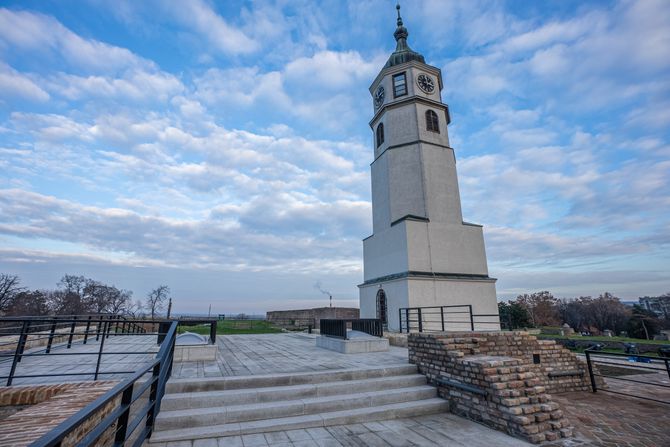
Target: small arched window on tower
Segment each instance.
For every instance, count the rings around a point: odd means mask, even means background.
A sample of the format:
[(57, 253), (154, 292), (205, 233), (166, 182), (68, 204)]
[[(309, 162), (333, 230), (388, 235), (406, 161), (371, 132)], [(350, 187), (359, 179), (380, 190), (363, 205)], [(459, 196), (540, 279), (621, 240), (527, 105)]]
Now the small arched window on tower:
[(439, 127), (439, 123), (437, 114), (432, 110), (427, 110), (425, 114), (426, 120), (426, 129), (429, 131), (440, 133)]
[(384, 127), (383, 123), (381, 123), (377, 126), (376, 133), (376, 145), (377, 147), (381, 146), (384, 142)]

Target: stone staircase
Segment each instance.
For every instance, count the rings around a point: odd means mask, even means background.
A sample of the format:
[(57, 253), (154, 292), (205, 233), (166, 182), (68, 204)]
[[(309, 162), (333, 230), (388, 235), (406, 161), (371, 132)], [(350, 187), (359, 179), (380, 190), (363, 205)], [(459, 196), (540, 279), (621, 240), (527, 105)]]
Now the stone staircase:
[(216, 378), (175, 380), (169, 382), (149, 445), (171, 441), (181, 441), (356, 423), (416, 416), (447, 411), (448, 405), (446, 401), (437, 397), (437, 389), (426, 384), (426, 378), (418, 373), (415, 365), (400, 365), (381, 368)]

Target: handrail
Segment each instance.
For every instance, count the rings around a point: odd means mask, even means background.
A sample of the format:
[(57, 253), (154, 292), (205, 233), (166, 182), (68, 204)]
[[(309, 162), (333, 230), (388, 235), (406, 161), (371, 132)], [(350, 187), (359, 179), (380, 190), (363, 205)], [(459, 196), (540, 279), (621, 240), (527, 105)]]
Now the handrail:
[(354, 330), (364, 332), (372, 336), (383, 337), (383, 327), (380, 319), (320, 319), (320, 334), (332, 337), (342, 338), (346, 340), (348, 338), (347, 331), (347, 325), (350, 324), (353, 331)]
[[(5, 322), (22, 324), (0, 330), (0, 347), (4, 347), (0, 352), (0, 361), (4, 358), (11, 358), (11, 365), (8, 375), (0, 376), (0, 379), (6, 379), (6, 386), (11, 386), (15, 378), (28, 378), (62, 376), (80, 376), (93, 375), (95, 381), (102, 374), (127, 374), (129, 371), (100, 371), (101, 359), (105, 353), (104, 348), (105, 340), (111, 336), (134, 335), (154, 336), (166, 334), (148, 333), (143, 325), (148, 324), (157, 325), (160, 321), (153, 320), (130, 320), (120, 315), (106, 314), (59, 317), (0, 317), (0, 324)], [(100, 346), (97, 352), (80, 352), (75, 355), (97, 355), (95, 372), (85, 373), (58, 373), (21, 375), (16, 373), (17, 367), (24, 357), (31, 357), (43, 355), (73, 355), (67, 352), (52, 352), (54, 345), (62, 339), (65, 349), (70, 349), (76, 341), (75, 337), (79, 338), (82, 344), (87, 344), (90, 338), (100, 342)], [(150, 352), (123, 352), (127, 354), (147, 354)], [(26, 349), (37, 348), (45, 347), (27, 353)], [(63, 332), (57, 328), (62, 325)]]
[[(145, 427), (135, 440), (132, 445), (139, 447), (152, 433), (156, 417), (159, 412), (167, 381), (171, 374), (173, 354), (176, 337), (177, 321), (173, 321), (159, 350), (155, 359), (138, 370), (132, 375), (67, 419), (36, 441), (32, 443), (30, 447), (46, 447), (59, 446), (64, 439), (95, 413), (102, 409), (117, 396), (121, 395), (121, 404), (102, 419), (95, 428), (78, 441), (78, 445), (86, 446), (94, 444), (110, 427), (116, 425), (114, 446), (122, 446), (146, 418)], [(129, 421), (131, 406), (148, 390), (150, 390), (149, 402)], [(153, 373), (151, 379), (140, 385), (138, 390), (134, 393), (134, 388), (139, 379), (149, 372)]]
[(665, 401), (646, 396), (641, 396), (636, 394), (626, 393), (619, 391), (615, 391), (610, 388), (598, 388), (597, 384), (596, 377), (608, 378), (616, 380), (644, 385), (670, 389), (670, 385), (615, 376), (605, 374), (594, 367), (598, 365), (606, 365), (617, 366), (621, 368), (662, 371), (662, 368), (653, 368), (649, 366), (638, 365), (632, 362), (631, 363), (621, 364), (610, 362), (604, 362), (592, 357), (603, 357), (607, 359), (609, 357), (624, 357), (628, 359), (633, 358), (636, 360), (642, 359), (650, 363), (663, 363), (669, 379), (670, 377), (670, 358), (648, 356), (636, 354), (597, 351), (592, 349), (586, 349), (584, 353), (586, 357), (589, 376), (593, 393), (600, 391), (643, 399), (665, 404), (670, 404), (670, 401)]
[(464, 328), (474, 331), (478, 328), (484, 326), (483, 330), (499, 328), (499, 314), (474, 314), (470, 304), (457, 305), (433, 306), (399, 308), (398, 312), (399, 320), (399, 331), (408, 333), (412, 331), (421, 332), (443, 332), (449, 330), (465, 330)]

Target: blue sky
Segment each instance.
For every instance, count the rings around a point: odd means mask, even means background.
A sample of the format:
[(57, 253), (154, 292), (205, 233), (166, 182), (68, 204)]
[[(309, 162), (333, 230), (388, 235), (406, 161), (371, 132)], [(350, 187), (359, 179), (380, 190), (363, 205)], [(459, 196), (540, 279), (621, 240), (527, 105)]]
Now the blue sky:
[[(369, 164), (372, 160), (372, 134), (367, 124), (373, 113), (368, 87), (394, 48), (395, 9), (392, 1), (129, 1), (23, 1), (0, 1), (0, 272), (18, 274), (30, 288), (53, 287), (64, 273), (82, 274), (132, 290), (139, 299), (159, 284), (170, 285), (178, 312), (242, 312), (325, 305), (328, 299), (313, 286), (318, 282), (342, 305), (357, 305), (357, 284), (362, 281), (362, 239), (371, 233)], [(611, 292), (625, 299), (670, 292), (670, 1), (581, 1), (511, 2), (426, 0), (402, 2), (411, 47), (444, 72), (444, 98), (451, 110), (450, 139), (456, 155), (465, 220), (483, 224), (491, 276), (497, 277), (500, 298), (545, 289), (566, 297)]]

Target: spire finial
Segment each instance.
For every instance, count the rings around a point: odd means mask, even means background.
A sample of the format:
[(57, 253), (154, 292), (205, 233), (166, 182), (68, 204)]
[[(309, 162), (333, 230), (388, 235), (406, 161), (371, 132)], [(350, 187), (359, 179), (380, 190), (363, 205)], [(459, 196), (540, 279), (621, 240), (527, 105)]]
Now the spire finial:
[(397, 26), (402, 26), (403, 24), (402, 19), (400, 15), (400, 11), (401, 7), (400, 8), (399, 0), (396, 5), (397, 13)]

